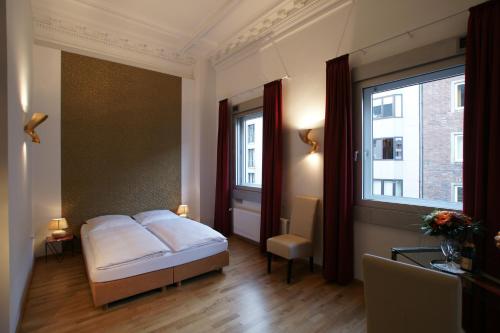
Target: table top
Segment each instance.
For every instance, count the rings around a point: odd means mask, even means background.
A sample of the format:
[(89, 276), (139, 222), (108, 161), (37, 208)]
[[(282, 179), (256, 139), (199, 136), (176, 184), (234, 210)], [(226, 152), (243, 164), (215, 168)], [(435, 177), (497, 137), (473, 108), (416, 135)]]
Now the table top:
[[(425, 268), (435, 269), (431, 265), (431, 260), (445, 260), (444, 256), (439, 246), (430, 246), (428, 247), (399, 247), (391, 248), (391, 253), (399, 255), (404, 258), (403, 262), (409, 262)], [(495, 295), (500, 296), (500, 283), (495, 279), (487, 275), (480, 273), (474, 273), (466, 272), (466, 273), (458, 275), (463, 279), (472, 283), (483, 289), (487, 290)], [(444, 270), (440, 272), (447, 273)]]
[(74, 237), (75, 236), (71, 233), (69, 233), (63, 237), (60, 237), (56, 238), (52, 236), (47, 236), (46, 238), (46, 242), (59, 242), (72, 240)]

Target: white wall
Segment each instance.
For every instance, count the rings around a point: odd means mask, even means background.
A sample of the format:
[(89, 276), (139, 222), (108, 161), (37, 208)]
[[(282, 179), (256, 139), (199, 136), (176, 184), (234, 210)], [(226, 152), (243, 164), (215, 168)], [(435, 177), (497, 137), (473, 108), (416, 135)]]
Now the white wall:
[[(432, 0), (415, 1), (411, 0), (358, 0), (352, 10), (352, 14), (341, 43), (341, 36), (351, 10), (352, 1), (300, 30), (275, 41), (291, 79), (283, 81), (285, 139), (284, 140), (284, 155), (285, 163), (283, 216), (289, 217), (291, 198), (299, 194), (312, 195), (322, 197), (323, 165), (322, 139), (324, 122), (325, 98), (325, 61), (335, 57), (380, 41), (396, 34), (402, 33), (468, 8), (482, 1), (474, 0), (445, 0), (437, 2)], [(256, 52), (240, 60), (218, 65), (216, 73), (217, 91), (217, 99), (222, 99), (252, 88), (260, 84), (282, 77), (285, 73), (285, 69), (280, 62), (275, 48), (269, 45)], [(411, 37), (406, 35), (378, 46), (367, 49), (367, 53), (358, 52), (350, 56), (350, 62), (353, 67), (368, 63), (418, 47), (451, 37), (463, 35), (466, 30), (467, 12), (413, 33)], [(371, 220), (358, 220), (355, 227), (355, 276), (361, 279), (360, 254), (368, 252), (389, 256), (391, 246), (418, 245), (429, 241), (418, 233), (364, 223)], [(320, 141), (320, 153), (307, 156), (308, 147), (299, 140), (297, 133), (299, 128), (313, 128)], [(322, 263), (321, 236), (321, 226), (318, 226), (316, 234), (315, 262)]]
[(33, 263), (33, 248), (31, 214), (31, 194), (30, 155), (32, 145), (22, 129), (29, 113), (35, 111), (31, 108), (32, 70), (32, 33), (31, 10), (29, 0), (7, 0), (6, 5), (7, 27), (7, 62), (8, 96), (8, 183), (9, 245), (9, 287), (10, 291), (9, 300), (9, 317), (7, 322), (2, 321), (0, 329), (3, 332), (15, 332), (20, 315), (23, 295)]
[(52, 233), (47, 229), (49, 219), (61, 217), (61, 51), (45, 47), (33, 45), (33, 80), (34, 84), (32, 109), (38, 112), (42, 112), (48, 115), (48, 119), (37, 130), (41, 139), (41, 144), (34, 146), (31, 153), (32, 161), (32, 186), (33, 228), (35, 235), (35, 256), (40, 256), (44, 254), (44, 238)]
[(218, 109), (215, 91), (215, 71), (207, 60), (201, 60), (196, 63), (194, 71), (196, 96), (195, 97), (199, 121), (199, 138), (200, 146), (199, 150), (200, 176), (200, 221), (210, 226), (213, 226), (215, 199), (215, 194), (217, 143)]
[(182, 204), (189, 204), (189, 217), (198, 221), (200, 220), (200, 129), (200, 121), (196, 90), (196, 82), (191, 79), (182, 78), (182, 128), (181, 167), (181, 188)]

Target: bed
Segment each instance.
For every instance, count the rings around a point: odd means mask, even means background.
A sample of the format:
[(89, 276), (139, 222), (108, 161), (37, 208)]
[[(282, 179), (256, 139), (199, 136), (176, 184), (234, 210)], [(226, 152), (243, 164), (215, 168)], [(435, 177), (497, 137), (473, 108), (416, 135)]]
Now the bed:
[[(144, 237), (154, 237), (147, 241), (142, 238), (140, 244), (160, 241), (167, 248), (153, 254), (148, 252), (144, 257), (102, 268), (103, 256), (97, 247), (106, 251), (118, 244), (117, 250), (120, 251), (119, 242), (111, 240), (107, 243), (95, 243), (95, 227), (89, 223), (83, 224), (81, 230), (81, 237), (84, 259), (94, 304), (96, 307), (101, 306), (107, 307), (109, 303), (147, 291), (165, 287), (172, 284), (180, 285), (183, 280), (205, 273), (216, 270), (220, 270), (229, 264), (228, 240), (208, 241), (193, 247), (183, 248), (176, 251), (172, 250), (165, 241), (161, 239), (161, 235), (155, 235), (148, 227), (147, 223), (143, 224), (133, 222), (137, 226), (132, 226), (126, 232), (133, 235), (140, 234)], [(200, 228), (209, 228), (197, 222), (193, 221), (176, 220), (180, 223), (191, 223), (190, 226), (197, 228), (192, 223), (198, 223)], [(113, 226), (114, 229), (103, 230), (110, 233), (124, 232), (122, 227)], [(133, 237), (125, 240), (132, 244), (137, 242)], [(162, 224), (161, 219), (154, 221), (157, 226)], [(126, 247), (130, 247), (127, 242)], [(179, 236), (178, 239), (184, 238)]]

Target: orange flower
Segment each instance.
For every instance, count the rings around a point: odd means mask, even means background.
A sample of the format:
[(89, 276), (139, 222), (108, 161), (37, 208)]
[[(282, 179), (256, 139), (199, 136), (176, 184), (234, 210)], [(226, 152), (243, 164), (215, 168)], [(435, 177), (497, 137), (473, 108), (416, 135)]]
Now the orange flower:
[(440, 211), (435, 217), (435, 221), (437, 225), (444, 225), (448, 223), (451, 219), (452, 217), (452, 213), (447, 211)]

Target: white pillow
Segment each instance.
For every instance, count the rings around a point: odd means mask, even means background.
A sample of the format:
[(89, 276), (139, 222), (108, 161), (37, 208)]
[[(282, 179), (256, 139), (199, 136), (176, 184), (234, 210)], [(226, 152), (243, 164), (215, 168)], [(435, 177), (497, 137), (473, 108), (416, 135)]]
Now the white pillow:
[(171, 211), (169, 210), (150, 210), (152, 211), (147, 211), (139, 213), (133, 216), (134, 219), (139, 223), (143, 225), (146, 225), (155, 221), (168, 219), (179, 218), (179, 216)]
[(130, 216), (122, 215), (104, 215), (100, 216), (87, 220), (86, 222), (94, 232), (96, 230), (101, 230), (125, 225), (136, 224), (136, 223)]

